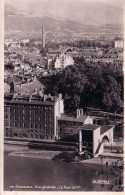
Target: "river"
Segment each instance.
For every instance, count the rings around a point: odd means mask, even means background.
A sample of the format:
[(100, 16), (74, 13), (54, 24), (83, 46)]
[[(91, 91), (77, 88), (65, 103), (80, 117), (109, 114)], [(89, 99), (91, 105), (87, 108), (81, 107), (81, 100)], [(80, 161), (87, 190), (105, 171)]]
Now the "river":
[(4, 163), (4, 190), (7, 191), (21, 191), (19, 190), (26, 191), (43, 191), (41, 190), (48, 191), (82, 191), (93, 191), (94, 187), (93, 180), (97, 179), (101, 168), (101, 165), (88, 164), (76, 163), (68, 163), (60, 161), (49, 160), (39, 159), (24, 157), (10, 156), (6, 153), (5, 152)]

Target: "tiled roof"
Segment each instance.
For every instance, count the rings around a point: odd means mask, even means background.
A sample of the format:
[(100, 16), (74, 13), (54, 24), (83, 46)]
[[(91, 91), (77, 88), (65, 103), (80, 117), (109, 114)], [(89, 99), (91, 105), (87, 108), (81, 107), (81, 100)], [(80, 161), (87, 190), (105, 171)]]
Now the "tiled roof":
[(12, 77), (8, 77), (8, 83), (9, 85), (12, 81), (16, 83), (21, 83), (21, 79), (18, 77), (14, 75)]
[(89, 116), (83, 115), (82, 115), (77, 118), (68, 116), (64, 114), (62, 114), (59, 120), (70, 121), (77, 122), (81, 122), (81, 123), (85, 122), (85, 121), (88, 117)]
[(105, 126), (101, 126), (101, 130), (100, 133), (101, 135), (115, 126), (111, 125), (103, 125)]
[(17, 94), (20, 90), (22, 93), (23, 94), (27, 93), (26, 92), (31, 95), (31, 94), (35, 93), (35, 89), (39, 91), (44, 88), (44, 85), (40, 83), (37, 79), (37, 78), (31, 82), (19, 85), (14, 84), (14, 92), (17, 92)]
[(100, 127), (100, 125), (94, 124), (85, 124), (87, 125), (82, 125), (81, 129), (84, 130), (93, 130), (91, 131), (95, 130)]

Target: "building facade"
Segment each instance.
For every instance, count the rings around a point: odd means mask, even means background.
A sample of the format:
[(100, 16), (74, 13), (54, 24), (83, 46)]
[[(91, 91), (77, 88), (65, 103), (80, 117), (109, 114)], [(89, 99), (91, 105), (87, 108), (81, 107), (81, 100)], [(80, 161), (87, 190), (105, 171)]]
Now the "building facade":
[(83, 115), (83, 110), (81, 109), (77, 109), (76, 113), (76, 117), (71, 117), (64, 114), (61, 114), (60, 118), (58, 120), (58, 138), (60, 139), (64, 139), (69, 137), (70, 136), (77, 135), (79, 131), (79, 129), (82, 125), (87, 124), (93, 124), (93, 118), (89, 116)]
[(5, 124), (4, 122), (5, 134), (4, 132), (5, 137), (11, 137), (27, 139), (33, 139), (50, 140), (54, 140), (58, 139), (57, 128), (57, 120), (64, 111), (63, 105), (63, 101), (61, 95), (58, 97), (49, 96), (45, 95), (42, 97), (32, 97), (22, 96), (16, 95), (18, 96), (14, 97), (12, 95), (8, 95), (5, 97), (4, 104), (4, 114), (5, 112), (4, 120)]

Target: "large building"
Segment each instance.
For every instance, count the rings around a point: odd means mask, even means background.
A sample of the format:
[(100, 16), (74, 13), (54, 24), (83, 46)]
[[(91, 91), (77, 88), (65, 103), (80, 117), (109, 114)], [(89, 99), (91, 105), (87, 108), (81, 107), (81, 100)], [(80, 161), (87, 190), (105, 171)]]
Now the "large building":
[(58, 120), (58, 135), (59, 139), (65, 139), (69, 137), (70, 136), (78, 134), (79, 130), (80, 127), (85, 124), (93, 124), (93, 117), (87, 116), (88, 115), (83, 115), (83, 109), (77, 109), (76, 113), (76, 117), (67, 116), (66, 114), (61, 114), (60, 118)]
[(124, 41), (119, 39), (120, 40), (115, 40), (115, 48), (123, 48), (124, 46)]
[(63, 104), (61, 93), (58, 98), (50, 95), (45, 95), (41, 97), (24, 95), (23, 96), (19, 95), (8, 94), (5, 96), (4, 105), (5, 103), (4, 110), (4, 119), (5, 137), (11, 137), (27, 139), (33, 139), (50, 140), (54, 140), (58, 139), (57, 128), (57, 120), (64, 111)]

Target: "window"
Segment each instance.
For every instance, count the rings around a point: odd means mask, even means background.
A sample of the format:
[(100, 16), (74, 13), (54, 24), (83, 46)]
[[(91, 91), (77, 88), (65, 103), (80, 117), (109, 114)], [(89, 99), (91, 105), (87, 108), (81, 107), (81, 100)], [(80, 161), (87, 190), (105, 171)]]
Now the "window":
[(36, 120), (34, 121), (37, 121), (37, 117), (33, 118)]
[(37, 119), (40, 121), (43, 119), (40, 117)]
[(30, 127), (33, 128), (33, 124), (31, 122)]
[(38, 110), (37, 112), (35, 109), (34, 114), (38, 114)]
[(19, 116), (19, 120), (22, 120), (22, 116)]
[(53, 116), (53, 112), (50, 112), (49, 115), (52, 116)]
[(25, 110), (23, 110), (23, 114), (25, 114)]
[(23, 127), (26, 128), (26, 123), (23, 123)]
[(42, 111), (39, 111), (39, 114), (42, 114)]
[(14, 116), (14, 120), (17, 120), (17, 116)]
[(8, 115), (5, 115), (5, 119), (8, 119)]
[(4, 126), (8, 126), (8, 122), (3, 123), (6, 125)]
[(50, 133), (53, 133), (53, 131), (54, 130), (50, 129)]
[(47, 133), (47, 129), (45, 129), (45, 133)]
[(18, 110), (14, 109), (14, 113), (17, 113), (17, 111)]
[(52, 116), (51, 118), (50, 116), (49, 121), (52, 122), (53, 120)]
[(30, 110), (30, 114), (33, 114), (33, 110)]
[(48, 116), (48, 112), (45, 112), (45, 116)]
[(41, 129), (42, 128), (42, 124), (39, 124), (39, 128)]
[(49, 118), (45, 117), (45, 121), (48, 121), (48, 119)]
[(60, 132), (62, 132), (62, 130), (64, 129), (60, 128)]
[(5, 108), (4, 111), (7, 112), (7, 108)]
[(16, 127), (18, 127), (17, 122), (15, 122), (14, 125)]
[(22, 112), (22, 110), (19, 110), (18, 113), (21, 114)]
[(22, 125), (23, 124), (19, 123), (19, 127), (22, 127)]
[(48, 108), (46, 105), (45, 107), (46, 111)]
[(52, 124), (50, 122), (49, 127), (52, 127)]
[(49, 126), (47, 125), (49, 124), (45, 123), (45, 127)]
[(37, 124), (35, 124), (34, 127), (37, 128)]

